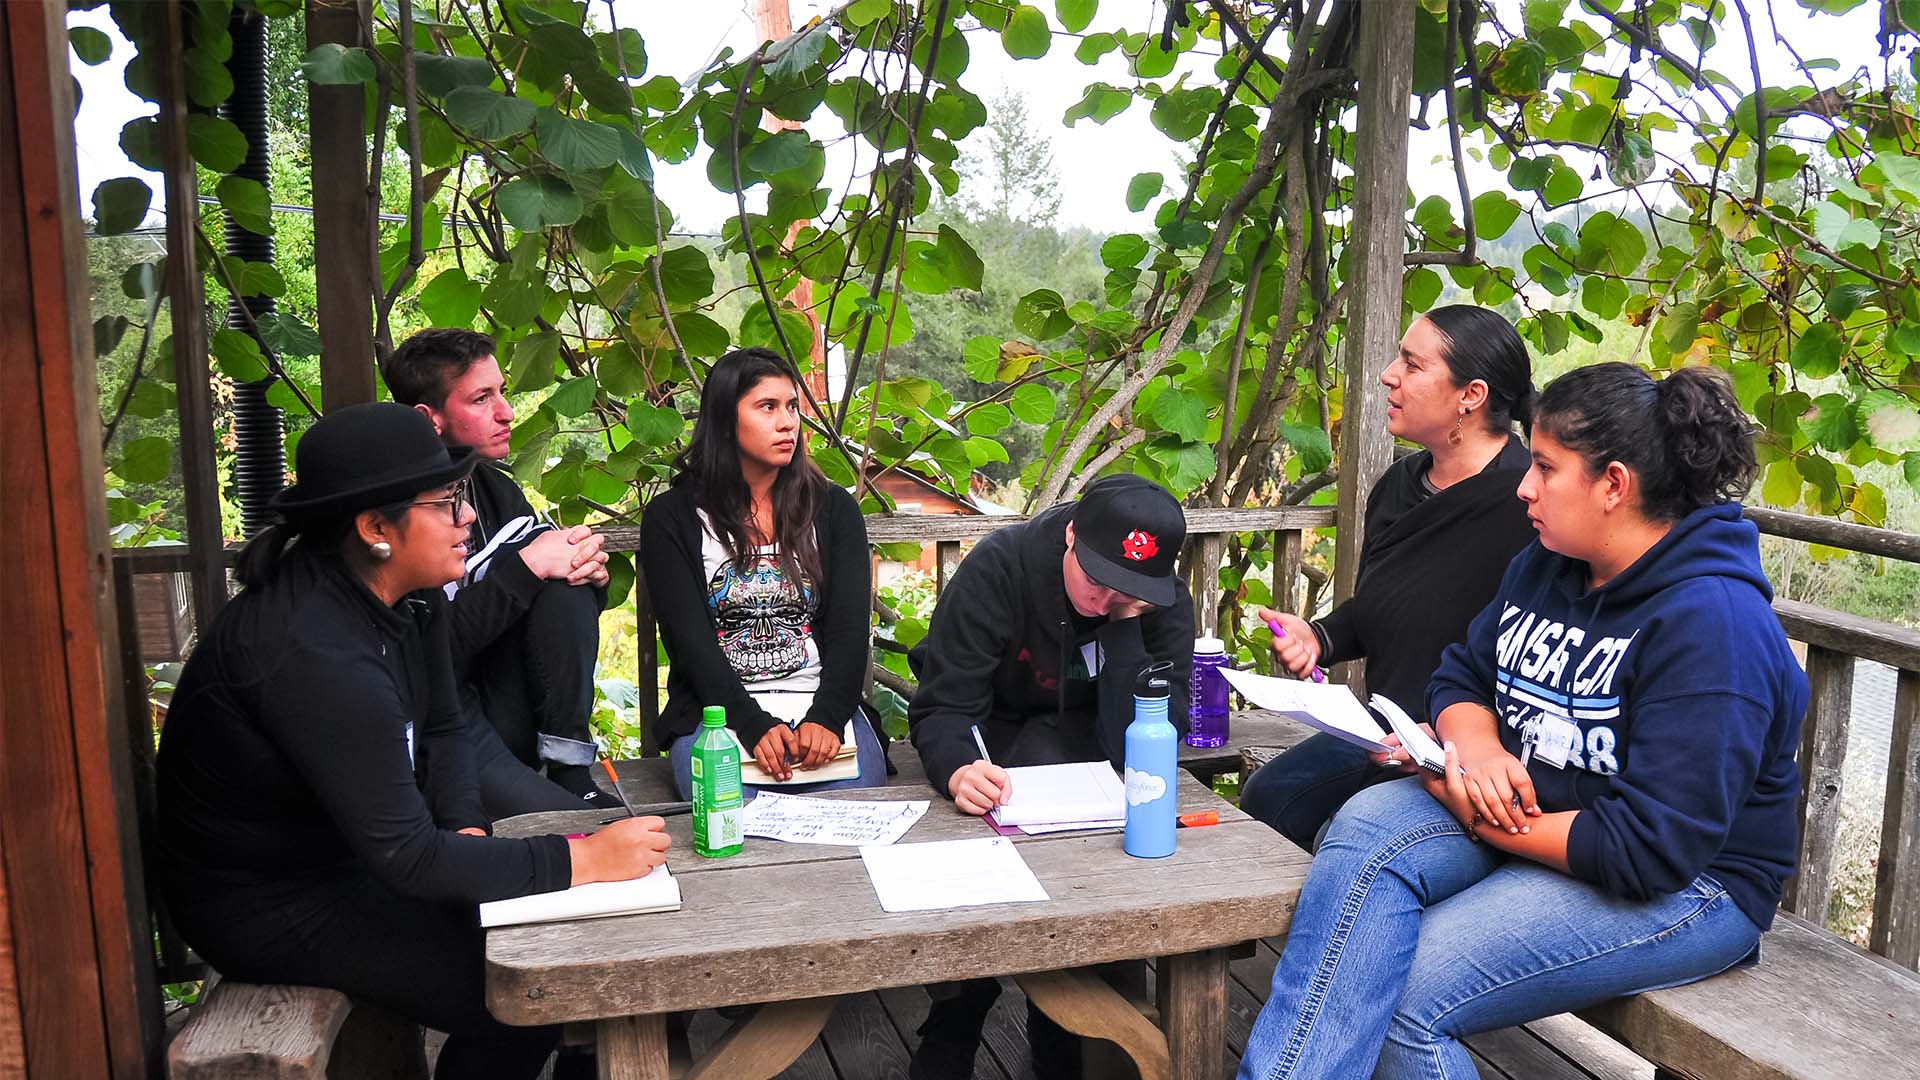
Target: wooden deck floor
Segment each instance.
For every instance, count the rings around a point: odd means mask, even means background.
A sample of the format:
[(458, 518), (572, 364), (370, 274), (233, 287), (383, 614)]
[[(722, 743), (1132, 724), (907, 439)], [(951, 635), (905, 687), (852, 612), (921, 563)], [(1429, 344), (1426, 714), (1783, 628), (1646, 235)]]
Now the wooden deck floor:
[[(929, 1001), (926, 991), (916, 988), (867, 993), (841, 1002), (822, 1035), (779, 1080), (903, 1080)], [(1572, 1017), (1564, 1016), (1474, 1037), (1468, 1041), (1484, 1080), (1652, 1080), (1653, 1066)], [(1002, 995), (989, 1017), (975, 1065), (975, 1080), (1058, 1080), (1035, 1077), (1027, 1056), (1025, 999), (1016, 986), (1005, 981)], [(1261, 943), (1254, 956), (1232, 963), (1229, 993), (1228, 1054), (1222, 1075), (1231, 1079), (1255, 1016), (1265, 999), (1278, 956), (1278, 940)], [(701, 1054), (724, 1034), (730, 1023), (709, 1010), (695, 1015), (688, 1036), (694, 1054)]]

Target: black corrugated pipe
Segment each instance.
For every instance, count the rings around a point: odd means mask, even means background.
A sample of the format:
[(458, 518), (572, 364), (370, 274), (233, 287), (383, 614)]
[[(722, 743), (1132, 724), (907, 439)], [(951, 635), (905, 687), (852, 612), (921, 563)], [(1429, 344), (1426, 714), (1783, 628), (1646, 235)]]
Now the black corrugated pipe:
[[(233, 408), (236, 442), (235, 486), (241, 503), (244, 532), (250, 537), (273, 522), (267, 503), (284, 485), (285, 465), (283, 411), (267, 402), (266, 394), (274, 379), (270, 376), (262, 381), (236, 385)], [(267, 23), (265, 17), (236, 5), (228, 26), (233, 46), (227, 66), (235, 88), (222, 109), (227, 119), (238, 127), (248, 140), (248, 156), (234, 174), (269, 186), (268, 154)], [(275, 256), (272, 238), (248, 231), (230, 217), (225, 224), (225, 246), (228, 256), (270, 264)], [(253, 321), (276, 310), (272, 297), (230, 297), (226, 326), (253, 334)]]

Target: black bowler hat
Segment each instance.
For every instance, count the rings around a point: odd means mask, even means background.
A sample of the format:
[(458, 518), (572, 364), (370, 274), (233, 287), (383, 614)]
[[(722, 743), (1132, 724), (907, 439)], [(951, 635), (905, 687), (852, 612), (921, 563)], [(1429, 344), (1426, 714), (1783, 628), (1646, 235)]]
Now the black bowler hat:
[(477, 462), (470, 447), (449, 452), (429, 420), (415, 409), (392, 402), (374, 402), (343, 407), (322, 417), (299, 440), (296, 452), (298, 482), (277, 494), (268, 505), (289, 521), (312, 520), (389, 505), (466, 477)]
[(1186, 534), (1186, 521), (1180, 505), (1165, 489), (1134, 474), (1117, 474), (1101, 478), (1088, 487), (1073, 512), (1074, 550), (1082, 570), (1099, 585), (1164, 608), (1177, 602), (1178, 592), (1173, 574), (1175, 560)]

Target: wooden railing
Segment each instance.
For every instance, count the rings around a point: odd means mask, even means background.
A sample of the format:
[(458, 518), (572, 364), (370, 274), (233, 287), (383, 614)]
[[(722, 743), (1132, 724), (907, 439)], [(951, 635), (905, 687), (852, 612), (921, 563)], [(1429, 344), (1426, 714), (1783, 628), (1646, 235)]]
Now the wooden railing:
[[(1800, 873), (1789, 882), (1783, 906), (1823, 926), (1831, 894), (1841, 803), (1843, 769), (1851, 719), (1853, 660), (1862, 657), (1898, 669), (1897, 685), (1870, 941), (1871, 950), (1910, 968), (1920, 968), (1920, 631), (1782, 598), (1773, 607), (1788, 637), (1805, 643), (1812, 695), (1799, 754), (1803, 780)], [(1303, 563), (1307, 532), (1333, 526), (1334, 506), (1188, 510), (1189, 547), (1181, 565), (1205, 611), (1227, 539), (1234, 534), (1271, 534), (1274, 601), (1279, 608), (1297, 612), (1307, 598), (1302, 583), (1326, 577)], [(871, 544), (933, 543), (936, 551), (936, 596), (959, 566), (963, 545), (1027, 518), (1023, 516), (888, 515), (865, 519)], [(1920, 564), (1920, 536), (1749, 506), (1745, 513), (1766, 534)], [(650, 734), (660, 702), (645, 689), (659, 687), (654, 614), (642, 578), (635, 584), (641, 728)], [(184, 547), (124, 549), (115, 556), (117, 583), (128, 583), (134, 573), (190, 572), (195, 566)], [(637, 552), (640, 530), (630, 525), (602, 529), (610, 552)], [(145, 685), (129, 688), (129, 701), (145, 701)], [(151, 769), (150, 749), (137, 758), (136, 771)], [(128, 664), (131, 675), (140, 677), (139, 664)]]

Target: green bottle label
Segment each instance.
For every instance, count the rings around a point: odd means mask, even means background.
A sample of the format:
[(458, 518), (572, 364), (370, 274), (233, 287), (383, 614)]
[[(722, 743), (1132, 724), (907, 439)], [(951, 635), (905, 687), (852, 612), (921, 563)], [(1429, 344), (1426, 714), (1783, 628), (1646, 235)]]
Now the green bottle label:
[(694, 850), (697, 856), (722, 857), (738, 853), (743, 847), (743, 796), (740, 773), (740, 750), (723, 728), (703, 728), (696, 741), (692, 757)]

